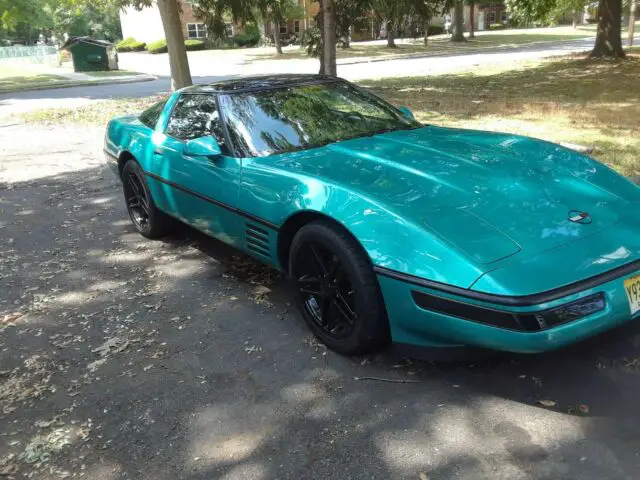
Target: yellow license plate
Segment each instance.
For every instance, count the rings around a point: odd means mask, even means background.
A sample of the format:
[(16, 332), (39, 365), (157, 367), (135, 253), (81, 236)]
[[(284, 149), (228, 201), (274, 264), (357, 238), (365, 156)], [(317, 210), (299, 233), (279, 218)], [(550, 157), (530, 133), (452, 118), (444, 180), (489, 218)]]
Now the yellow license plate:
[(630, 310), (632, 315), (639, 311), (640, 311), (640, 275), (624, 279), (624, 286), (627, 297), (629, 302)]

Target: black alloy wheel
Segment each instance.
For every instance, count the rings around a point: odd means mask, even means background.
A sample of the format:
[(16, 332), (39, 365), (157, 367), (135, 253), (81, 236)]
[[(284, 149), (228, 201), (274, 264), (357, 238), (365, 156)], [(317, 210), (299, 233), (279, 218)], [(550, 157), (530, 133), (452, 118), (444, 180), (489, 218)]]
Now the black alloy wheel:
[(359, 243), (342, 227), (327, 221), (316, 221), (303, 226), (294, 237), (290, 248), (289, 272), (294, 289), (298, 306), (305, 322), (312, 332), (330, 348), (342, 354), (355, 355), (367, 353), (378, 349), (390, 342), (389, 326), (382, 296), (370, 259)]
[(127, 210), (136, 230), (142, 235), (148, 238), (153, 239), (161, 238), (171, 231), (174, 224), (173, 219), (158, 209), (155, 204), (145, 179), (144, 173), (138, 163), (134, 160), (128, 160), (122, 171), (122, 177), (123, 189)]

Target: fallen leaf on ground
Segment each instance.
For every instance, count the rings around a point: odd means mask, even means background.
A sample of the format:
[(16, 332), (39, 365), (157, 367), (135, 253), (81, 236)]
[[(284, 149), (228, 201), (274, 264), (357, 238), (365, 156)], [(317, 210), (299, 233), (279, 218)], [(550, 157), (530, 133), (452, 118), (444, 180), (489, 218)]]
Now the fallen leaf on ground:
[(17, 320), (24, 316), (24, 314), (15, 312), (17, 313), (7, 314), (3, 315), (1, 323), (5, 325), (7, 325), (13, 323)]
[(551, 408), (555, 406), (556, 406), (556, 402), (552, 400), (538, 400), (537, 403), (539, 405), (546, 408)]
[(92, 353), (98, 353), (103, 357), (111, 353), (116, 353), (124, 351), (129, 345), (129, 341), (120, 337), (116, 336), (106, 340), (102, 345), (92, 350)]

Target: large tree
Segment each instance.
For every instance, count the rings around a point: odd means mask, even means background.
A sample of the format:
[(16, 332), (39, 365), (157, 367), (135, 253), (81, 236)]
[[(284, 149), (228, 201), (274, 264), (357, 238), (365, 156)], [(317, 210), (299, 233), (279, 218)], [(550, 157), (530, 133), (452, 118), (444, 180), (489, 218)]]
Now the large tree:
[(350, 31), (352, 26), (357, 22), (362, 19), (370, 12), (372, 0), (334, 0), (335, 13), (336, 19), (336, 32), (337, 36), (342, 42), (344, 48), (350, 48)]
[(598, 21), (595, 45), (591, 53), (591, 57), (611, 57), (624, 58), (625, 54), (622, 46), (621, 35), (621, 13), (622, 9), (621, 0), (600, 0), (598, 6)]
[(336, 18), (334, 0), (323, 0), (322, 4), (323, 20), (323, 56), (324, 74), (328, 75), (337, 76), (336, 48)]
[(301, 18), (304, 14), (302, 7), (294, 0), (253, 0), (255, 3), (255, 10), (256, 16), (260, 18), (264, 23), (269, 25), (272, 32), (274, 43), (278, 54), (283, 54), (280, 38), (280, 26), (288, 20)]
[(454, 5), (453, 25), (452, 26), (453, 30), (451, 38), (451, 41), (456, 42), (465, 42), (466, 40), (464, 36), (464, 5), (463, 0), (457, 0)]
[[(591, 57), (614, 57), (621, 58), (625, 56), (622, 46), (621, 35), (621, 24), (622, 0), (599, 0), (598, 7), (598, 20), (595, 44), (591, 53)], [(585, 3), (578, 0), (506, 0), (507, 7), (513, 20), (521, 24), (527, 24), (537, 21), (550, 21), (554, 15), (571, 10), (575, 11), (584, 7)]]

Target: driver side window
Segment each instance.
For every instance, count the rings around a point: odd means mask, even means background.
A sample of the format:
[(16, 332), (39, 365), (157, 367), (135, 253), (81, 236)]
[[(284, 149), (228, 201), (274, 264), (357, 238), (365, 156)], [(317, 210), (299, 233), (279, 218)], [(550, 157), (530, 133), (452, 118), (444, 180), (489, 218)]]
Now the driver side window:
[(227, 155), (224, 143), (224, 136), (218, 110), (215, 96), (211, 95), (206, 95), (182, 94), (178, 100), (171, 114), (165, 133), (170, 136), (182, 140), (189, 140), (212, 135), (217, 141), (221, 148), (223, 154)]

